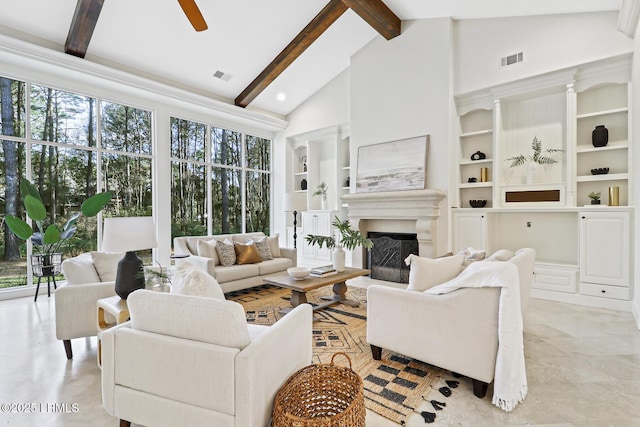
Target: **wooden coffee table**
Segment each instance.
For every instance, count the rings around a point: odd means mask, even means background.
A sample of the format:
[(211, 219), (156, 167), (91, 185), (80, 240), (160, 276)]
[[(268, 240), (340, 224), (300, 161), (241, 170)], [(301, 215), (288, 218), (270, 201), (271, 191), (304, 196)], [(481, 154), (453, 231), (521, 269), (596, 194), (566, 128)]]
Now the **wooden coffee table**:
[(290, 301), (292, 308), (286, 308), (280, 311), (283, 315), (294, 307), (307, 302), (306, 292), (326, 286), (333, 285), (333, 291), (335, 295), (320, 297), (327, 302), (313, 306), (313, 310), (316, 311), (334, 304), (339, 303), (354, 307), (359, 305), (358, 301), (351, 300), (346, 297), (347, 286), (345, 281), (354, 278), (370, 274), (370, 270), (346, 267), (344, 272), (334, 274), (322, 277), (315, 277), (309, 276), (302, 280), (295, 280), (285, 273), (264, 278), (264, 282), (270, 284), (280, 287), (292, 290)]

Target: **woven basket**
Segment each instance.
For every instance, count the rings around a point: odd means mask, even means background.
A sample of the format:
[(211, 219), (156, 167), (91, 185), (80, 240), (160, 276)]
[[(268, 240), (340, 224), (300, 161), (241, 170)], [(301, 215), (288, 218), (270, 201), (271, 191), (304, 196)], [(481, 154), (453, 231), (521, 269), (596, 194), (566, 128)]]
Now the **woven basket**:
[[(365, 412), (363, 382), (359, 375), (352, 370), (350, 357), (344, 353), (336, 353), (332, 356), (330, 364), (310, 365), (299, 370), (289, 378), (276, 394), (273, 412), (272, 427), (365, 427)], [(334, 365), (334, 358), (338, 355), (343, 355), (349, 361), (349, 368)]]

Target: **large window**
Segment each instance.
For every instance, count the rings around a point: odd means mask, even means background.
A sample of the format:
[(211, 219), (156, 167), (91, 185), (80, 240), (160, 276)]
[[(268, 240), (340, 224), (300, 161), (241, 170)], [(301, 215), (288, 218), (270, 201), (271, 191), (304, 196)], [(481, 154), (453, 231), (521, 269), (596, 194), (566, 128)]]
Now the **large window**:
[(172, 189), (172, 237), (186, 235), (219, 234), (259, 231), (269, 234), (270, 226), (270, 189), (271, 141), (267, 139), (251, 136), (244, 133), (176, 118), (171, 118)]
[[(0, 208), (3, 212), (24, 217), (22, 198), (19, 189), (19, 180), (27, 177), (39, 190), (50, 219), (59, 226), (74, 213), (79, 211), (81, 202), (98, 191), (107, 190), (114, 192), (114, 198), (104, 215), (117, 216), (152, 215), (151, 195), (152, 157), (151, 112), (41, 85), (0, 78), (0, 123), (3, 141), (0, 153)], [(27, 245), (14, 237), (5, 226), (2, 231), (2, 261), (0, 265), (0, 288), (26, 284), (26, 265)], [(97, 248), (97, 219), (81, 217), (76, 234), (62, 249), (66, 257)]]

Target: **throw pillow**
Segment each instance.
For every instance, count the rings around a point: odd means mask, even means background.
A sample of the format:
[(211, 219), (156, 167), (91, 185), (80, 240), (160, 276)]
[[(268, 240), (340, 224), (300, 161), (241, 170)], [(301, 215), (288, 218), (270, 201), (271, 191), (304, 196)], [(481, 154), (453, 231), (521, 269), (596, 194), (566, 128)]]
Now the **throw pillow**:
[(100, 277), (99, 277), (92, 261), (92, 256), (88, 253), (83, 253), (83, 254), (70, 258), (64, 260), (62, 264), (62, 271), (65, 277), (66, 283), (68, 285), (78, 284), (95, 283), (100, 282)]
[(197, 245), (197, 252), (198, 256), (209, 258), (214, 260), (214, 264), (217, 265), (220, 263), (217, 253), (216, 247), (217, 243), (215, 239), (213, 239), (208, 241), (204, 240), (198, 240)]
[(268, 241), (271, 253), (273, 258), (278, 258), (282, 257), (282, 256), (279, 243), (279, 234), (275, 234), (274, 236), (267, 237), (267, 241)]
[(454, 278), (461, 272), (464, 256), (460, 254), (447, 257), (434, 259), (421, 257), (415, 255), (411, 255), (405, 259), (405, 264), (410, 265), (409, 284), (406, 290), (424, 291)]
[(184, 275), (180, 275), (178, 278), (174, 278), (174, 283), (172, 284), (170, 293), (176, 294), (197, 296), (214, 298), (224, 300), (225, 298), (224, 294), (217, 280), (207, 273), (192, 266)]
[(512, 258), (515, 254), (511, 251), (506, 249), (502, 249), (495, 252), (490, 256), (486, 260), (493, 261), (507, 261)]
[(469, 247), (460, 251), (459, 254), (462, 254), (464, 257), (463, 266), (465, 267), (473, 262), (482, 260), (486, 258), (486, 250), (479, 250)]
[(236, 262), (236, 255), (233, 243), (227, 239), (223, 241), (216, 241), (216, 249), (219, 260), (222, 265), (226, 267), (234, 265)]
[(262, 260), (258, 251), (253, 241), (250, 241), (246, 243), (241, 243), (237, 242), (234, 244), (235, 248), (236, 256), (236, 264), (252, 264), (261, 262)]
[(103, 282), (115, 281), (116, 278), (118, 262), (124, 257), (124, 253), (120, 252), (104, 252), (92, 251), (91, 254), (92, 261), (100, 279)]
[(266, 237), (261, 239), (254, 241), (254, 243), (259, 254), (262, 260), (264, 261), (273, 259), (273, 255), (272, 255), (269, 243)]

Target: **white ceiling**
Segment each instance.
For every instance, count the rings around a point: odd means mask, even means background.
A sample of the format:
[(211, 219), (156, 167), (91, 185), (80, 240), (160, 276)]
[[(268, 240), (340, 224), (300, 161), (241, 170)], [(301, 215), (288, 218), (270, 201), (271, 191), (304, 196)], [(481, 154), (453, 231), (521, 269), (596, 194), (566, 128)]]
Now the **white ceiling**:
[[(128, 71), (231, 103), (326, 4), (328, 0), (196, 0), (209, 27), (207, 31), (195, 33), (179, 6), (177, 0), (107, 0), (104, 4), (85, 59)], [(250, 106), (284, 116), (349, 66), (350, 56), (379, 35), (350, 9), (335, 23), (280, 76), (252, 102)], [(384, 0), (390, 9), (403, 20), (445, 17), (463, 19), (619, 10), (622, 0)], [(76, 5), (76, 0), (0, 0), (0, 32), (62, 51)], [(218, 69), (233, 76), (229, 81), (223, 81), (212, 76)], [(287, 95), (284, 101), (276, 100), (279, 93)]]

